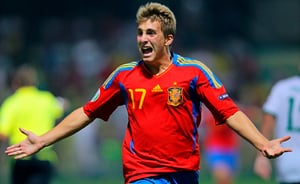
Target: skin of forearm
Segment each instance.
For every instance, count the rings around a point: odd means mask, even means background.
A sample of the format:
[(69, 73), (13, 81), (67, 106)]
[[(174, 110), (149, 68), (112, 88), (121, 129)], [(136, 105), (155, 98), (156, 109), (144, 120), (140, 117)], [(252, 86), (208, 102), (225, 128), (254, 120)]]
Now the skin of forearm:
[(264, 146), (268, 141), (266, 137), (261, 134), (254, 124), (242, 111), (239, 111), (237, 112), (226, 120), (226, 122), (228, 125), (230, 127), (242, 137), (245, 139), (257, 149), (260, 151), (262, 151), (264, 147)]
[(82, 107), (76, 109), (72, 112), (66, 117), (56, 126), (50, 131), (44, 134), (40, 137), (41, 139), (41, 143), (42, 147), (45, 147), (50, 145), (60, 140), (73, 134), (89, 124), (89, 123), (93, 121), (93, 119), (90, 119), (83, 111)]

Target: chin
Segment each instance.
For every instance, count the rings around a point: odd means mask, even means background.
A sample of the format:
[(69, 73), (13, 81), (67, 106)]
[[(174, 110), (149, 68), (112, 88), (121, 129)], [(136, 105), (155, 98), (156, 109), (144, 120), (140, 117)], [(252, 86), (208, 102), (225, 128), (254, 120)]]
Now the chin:
[(145, 57), (147, 58), (143, 57), (143, 61), (146, 63), (153, 63), (154, 59), (151, 57)]
[(149, 56), (151, 57), (148, 56), (144, 57), (146, 56), (142, 56), (143, 61), (147, 62), (151, 62), (153, 59), (153, 57)]

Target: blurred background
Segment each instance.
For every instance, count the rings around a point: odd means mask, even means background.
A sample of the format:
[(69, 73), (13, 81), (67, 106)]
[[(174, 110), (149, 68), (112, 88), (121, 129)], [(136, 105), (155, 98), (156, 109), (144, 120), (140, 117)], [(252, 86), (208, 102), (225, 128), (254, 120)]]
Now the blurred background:
[[(139, 58), (136, 45), (136, 30), (135, 15), (139, 6), (147, 1), (142, 0), (116, 1), (91, 1), (75, 0), (45, 1), (30, 0), (26, 1), (8, 0), (0, 0), (0, 104), (5, 97), (12, 93), (9, 82), (13, 69), (22, 64), (29, 63), (37, 67), (40, 74), (40, 88), (52, 91), (55, 95), (67, 98), (70, 102), (71, 110), (87, 102), (94, 94), (103, 81), (116, 66)], [(282, 78), (296, 74), (295, 64), (300, 62), (300, 0), (229, 0), (225, 1), (215, 0), (166, 0), (161, 2), (170, 7), (174, 12), (177, 18), (177, 33), (173, 47), (174, 52), (197, 59), (208, 65), (217, 75), (225, 85), (228, 91), (237, 102), (245, 107), (249, 107), (249, 115), (259, 127), (260, 119), (260, 108), (273, 83)], [(55, 148), (60, 156), (57, 165), (57, 183), (66, 183), (70, 180), (83, 181), (94, 181), (107, 180), (99, 183), (122, 183), (121, 153), (120, 148), (126, 123), (126, 114), (121, 106), (112, 116), (108, 123), (98, 120), (75, 135), (56, 144)], [(253, 147), (241, 139), (241, 158), (239, 174), (239, 178), (246, 176), (255, 178), (252, 173), (252, 167), (255, 151)], [(6, 145), (1, 145), (0, 164), (0, 184), (8, 181), (8, 158), (2, 154)], [(209, 180), (209, 174), (205, 169), (205, 158), (201, 160), (203, 178)]]

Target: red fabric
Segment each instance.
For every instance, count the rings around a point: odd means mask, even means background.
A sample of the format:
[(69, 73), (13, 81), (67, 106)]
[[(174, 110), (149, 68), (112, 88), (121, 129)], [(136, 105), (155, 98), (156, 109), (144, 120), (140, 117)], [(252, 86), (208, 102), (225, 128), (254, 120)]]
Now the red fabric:
[(204, 149), (209, 150), (215, 150), (224, 151), (228, 150), (229, 151), (236, 150), (239, 146), (239, 138), (237, 134), (225, 124), (217, 125), (215, 120), (211, 113), (206, 109), (204, 109), (203, 112), (203, 120), (202, 122), (205, 129), (203, 132), (206, 135), (203, 135), (203, 143)]
[(200, 155), (198, 140), (197, 128), (200, 122), (201, 116), (200, 103), (204, 102), (210, 107), (219, 123), (223, 123), (228, 117), (235, 113), (238, 109), (230, 98), (219, 99), (221, 96), (227, 93), (222, 85), (217, 88), (212, 86), (211, 79), (208, 75), (210, 71), (194, 62), (188, 63), (191, 61), (174, 54), (173, 64), (163, 73), (157, 76), (150, 74), (144, 66), (142, 62), (125, 64), (116, 69), (107, 80), (100, 88), (100, 93), (99, 98), (95, 98), (84, 106), (84, 111), (88, 116), (107, 120), (114, 109), (119, 105), (125, 104), (127, 107), (129, 124), (125, 136), (123, 144), (123, 163), (125, 182), (128, 183), (135, 180), (168, 172), (174, 172), (186, 170), (198, 170), (200, 163)]

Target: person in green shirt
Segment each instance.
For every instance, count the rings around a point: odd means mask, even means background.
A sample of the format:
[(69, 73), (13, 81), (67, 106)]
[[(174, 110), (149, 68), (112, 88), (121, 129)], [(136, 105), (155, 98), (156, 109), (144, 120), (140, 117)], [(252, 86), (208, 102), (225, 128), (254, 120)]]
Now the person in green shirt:
[[(64, 98), (54, 96), (51, 92), (38, 89), (38, 78), (36, 69), (30, 66), (25, 65), (18, 68), (14, 74), (12, 80), (12, 87), (15, 91), (2, 102), (0, 110), (0, 138), (3, 141), (8, 141), (9, 144), (14, 144), (19, 142), (25, 138), (25, 136), (19, 133), (19, 128), (32, 129), (40, 135), (46, 132), (55, 126), (56, 120), (62, 117), (64, 111), (66, 102)], [(54, 165), (58, 157), (52, 147), (46, 149), (25, 159), (11, 161), (11, 184), (18, 184), (25, 183), (30, 184), (48, 184), (53, 177)]]

